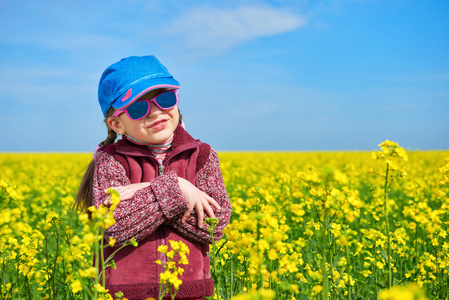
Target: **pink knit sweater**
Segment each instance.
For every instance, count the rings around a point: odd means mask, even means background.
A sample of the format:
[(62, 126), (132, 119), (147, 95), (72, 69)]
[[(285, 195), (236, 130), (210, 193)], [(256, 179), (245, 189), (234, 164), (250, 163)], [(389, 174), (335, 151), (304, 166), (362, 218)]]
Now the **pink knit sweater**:
[[(181, 223), (181, 217), (188, 208), (188, 203), (179, 186), (177, 176), (174, 172), (170, 172), (154, 179), (149, 186), (141, 189), (129, 200), (122, 201), (117, 207), (114, 214), (117, 223), (105, 231), (105, 238), (112, 237), (116, 238), (118, 244), (124, 243), (134, 237), (139, 241), (151, 234), (160, 224), (168, 224), (188, 238), (205, 243), (212, 243), (206, 225), (202, 228), (198, 228), (198, 217), (194, 210), (185, 223)], [(213, 206), (214, 214), (220, 221), (214, 232), (214, 239), (219, 240), (223, 235), (222, 231), (228, 223), (231, 213), (231, 207), (223, 181), (218, 157), (215, 151), (211, 150), (209, 157), (204, 166), (196, 175), (195, 184), (199, 189), (205, 192), (218, 202), (222, 209), (218, 211)], [(110, 154), (99, 151), (96, 156), (96, 162), (93, 186), (93, 205), (97, 207), (106, 200), (107, 194), (103, 191), (112, 186), (122, 186), (131, 184), (123, 166)]]

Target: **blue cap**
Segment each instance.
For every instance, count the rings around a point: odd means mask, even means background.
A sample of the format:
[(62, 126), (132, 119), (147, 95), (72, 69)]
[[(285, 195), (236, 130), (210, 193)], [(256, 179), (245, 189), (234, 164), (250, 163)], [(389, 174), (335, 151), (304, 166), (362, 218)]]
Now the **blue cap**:
[(143, 57), (132, 56), (121, 60), (108, 67), (103, 73), (100, 79), (98, 90), (98, 98), (104, 117), (110, 108), (121, 109), (125, 108), (138, 99), (146, 93), (152, 90), (162, 88), (180, 88), (179, 84), (168, 71), (166, 67), (162, 65), (156, 57), (152, 56), (141, 56)]

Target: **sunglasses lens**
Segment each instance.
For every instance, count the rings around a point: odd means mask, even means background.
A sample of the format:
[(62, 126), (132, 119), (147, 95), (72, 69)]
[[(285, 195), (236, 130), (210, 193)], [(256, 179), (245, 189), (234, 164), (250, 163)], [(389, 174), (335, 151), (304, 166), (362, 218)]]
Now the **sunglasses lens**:
[(139, 119), (143, 117), (147, 114), (148, 110), (148, 103), (145, 101), (137, 101), (127, 108), (128, 114), (130, 117), (131, 118), (135, 120)]
[[(127, 109), (128, 114), (131, 119), (136, 120), (143, 118), (149, 111), (149, 99), (144, 101), (138, 101), (129, 106)], [(158, 106), (163, 109), (168, 109), (174, 107), (177, 103), (177, 97), (174, 91), (170, 91), (161, 94), (156, 97), (156, 101)]]
[(171, 91), (160, 94), (156, 98), (157, 104), (162, 108), (167, 109), (172, 107), (176, 105), (177, 101), (177, 98), (175, 92)]

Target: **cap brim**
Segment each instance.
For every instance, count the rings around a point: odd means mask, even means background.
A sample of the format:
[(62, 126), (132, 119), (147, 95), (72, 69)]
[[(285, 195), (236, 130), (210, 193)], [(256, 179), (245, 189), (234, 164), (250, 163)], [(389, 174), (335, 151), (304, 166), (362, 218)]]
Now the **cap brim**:
[(168, 88), (177, 89), (180, 87), (179, 82), (172, 78), (153, 78), (146, 80), (142, 80), (136, 83), (131, 86), (125, 91), (112, 103), (112, 107), (116, 109), (123, 109), (127, 107), (148, 92), (157, 89), (164, 88)]

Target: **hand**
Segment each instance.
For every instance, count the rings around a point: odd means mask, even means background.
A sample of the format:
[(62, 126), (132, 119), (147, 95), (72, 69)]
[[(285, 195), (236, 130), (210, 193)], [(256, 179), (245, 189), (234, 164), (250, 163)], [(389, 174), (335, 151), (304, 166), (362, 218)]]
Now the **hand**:
[(186, 211), (181, 220), (183, 224), (190, 215), (195, 208), (198, 216), (198, 226), (203, 229), (204, 214), (204, 210), (211, 218), (215, 218), (211, 205), (212, 204), (216, 209), (221, 210), (221, 208), (217, 202), (211, 197), (199, 189), (191, 183), (184, 178), (178, 177), (179, 185), (186, 199), (189, 203), (189, 209)]
[[(141, 189), (150, 185), (150, 183), (148, 182), (144, 182), (142, 183), (137, 183), (123, 186), (111, 187), (113, 189), (117, 191), (120, 195), (119, 199), (122, 201), (123, 200), (128, 200), (132, 198), (137, 191)], [(111, 204), (109, 197), (103, 203), (104, 205)], [(104, 189), (105, 193), (107, 192), (107, 189)]]

